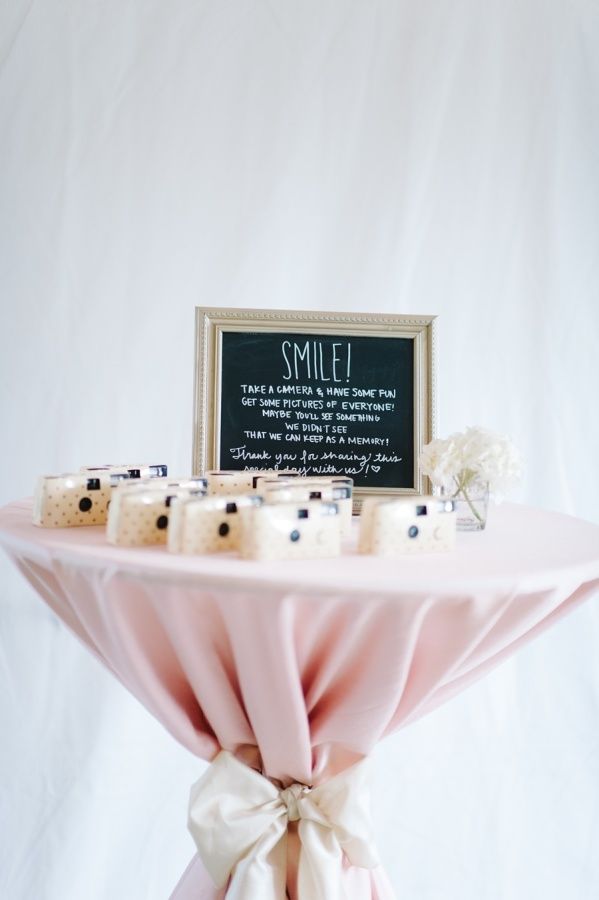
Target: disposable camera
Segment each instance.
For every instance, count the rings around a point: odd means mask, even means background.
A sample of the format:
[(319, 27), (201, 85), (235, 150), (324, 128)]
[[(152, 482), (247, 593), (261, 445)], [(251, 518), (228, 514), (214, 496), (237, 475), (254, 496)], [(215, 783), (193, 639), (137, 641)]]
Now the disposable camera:
[(156, 479), (154, 484), (142, 485), (125, 485), (114, 491), (108, 514), (107, 529), (107, 541), (112, 544), (134, 547), (161, 544), (166, 543), (171, 504), (175, 498), (183, 496), (204, 496), (206, 489), (205, 479), (191, 479), (184, 481), (161, 484)]
[(108, 509), (114, 488), (120, 481), (129, 479), (125, 474), (103, 471), (94, 473), (76, 473), (39, 477), (34, 494), (33, 524), (42, 527), (70, 527), (90, 525), (102, 525), (106, 523)]
[(419, 496), (393, 499), (368, 498), (363, 505), (360, 520), (359, 551), (363, 553), (391, 557), (409, 554), (448, 551), (455, 547), (456, 529), (456, 517), (453, 501), (443, 500), (430, 496)]
[(198, 476), (188, 477), (179, 477), (172, 476), (168, 477), (147, 477), (121, 478), (118, 482), (116, 486), (119, 492), (141, 491), (151, 489), (176, 488), (187, 489), (191, 491), (198, 491), (203, 494), (207, 494), (207, 478)]
[(353, 482), (351, 478), (324, 478), (314, 479), (309, 477), (295, 480), (279, 480), (265, 479), (261, 481), (259, 489), (266, 503), (305, 503), (309, 501), (321, 501), (338, 503), (339, 508), (341, 534), (343, 539), (349, 537), (351, 533), (352, 517), (352, 494)]
[(132, 479), (162, 477), (168, 476), (168, 468), (166, 464), (124, 464), (120, 465), (114, 464), (105, 464), (105, 465), (90, 467), (81, 467), (80, 472), (85, 473), (99, 473), (104, 472), (121, 473), (125, 473), (127, 477)]
[(210, 470), (206, 473), (208, 480), (208, 494), (213, 495), (223, 495), (255, 492), (260, 480), (266, 477), (272, 478), (297, 476), (299, 474), (293, 470)]
[(242, 531), (240, 515), (241, 510), (262, 504), (262, 498), (252, 494), (240, 494), (238, 495), (223, 495), (203, 498), (194, 496), (177, 497), (172, 504), (168, 532), (168, 548), (170, 552), (189, 554), (208, 554), (234, 550), (239, 551)]
[(242, 526), (242, 536), (240, 550), (242, 558), (264, 561), (330, 557), (338, 556), (341, 551), (341, 533), (339, 508), (337, 504), (317, 501), (307, 503), (265, 504), (240, 510)]

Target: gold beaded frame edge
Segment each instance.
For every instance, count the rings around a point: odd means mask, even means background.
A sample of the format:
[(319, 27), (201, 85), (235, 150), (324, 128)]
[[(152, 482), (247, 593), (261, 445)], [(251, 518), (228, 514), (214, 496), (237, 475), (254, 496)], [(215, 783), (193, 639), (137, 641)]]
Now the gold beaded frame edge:
[(195, 354), (192, 471), (195, 476), (218, 466), (219, 441), (221, 366), (221, 336), (224, 331), (279, 331), (287, 329), (306, 334), (337, 334), (343, 336), (388, 337), (392, 335), (411, 337), (414, 341), (414, 488), (370, 488), (356, 486), (354, 490), (354, 513), (358, 513), (365, 497), (429, 494), (431, 490), (429, 479), (421, 473), (418, 460), (422, 447), (435, 437), (436, 425), (436, 316), (416, 316), (369, 313), (355, 313), (204, 307), (195, 307)]

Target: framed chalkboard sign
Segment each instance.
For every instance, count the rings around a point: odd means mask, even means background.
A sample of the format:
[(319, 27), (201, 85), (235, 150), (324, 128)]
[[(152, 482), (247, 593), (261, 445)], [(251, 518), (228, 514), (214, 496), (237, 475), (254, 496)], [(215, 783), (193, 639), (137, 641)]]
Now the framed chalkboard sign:
[(354, 479), (357, 506), (366, 495), (427, 492), (428, 485), (418, 468), (419, 451), (434, 435), (434, 317), (269, 310), (197, 308), (193, 469), (196, 474), (208, 469), (285, 468), (298, 469), (304, 474), (346, 474)]

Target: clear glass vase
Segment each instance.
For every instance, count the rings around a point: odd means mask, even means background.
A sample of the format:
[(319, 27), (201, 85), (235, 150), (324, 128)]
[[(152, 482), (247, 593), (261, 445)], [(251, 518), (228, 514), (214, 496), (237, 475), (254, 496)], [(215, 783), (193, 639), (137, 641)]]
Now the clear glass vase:
[(482, 531), (486, 526), (489, 498), (489, 483), (476, 480), (464, 484), (460, 484), (454, 491), (442, 488), (442, 495), (453, 501), (457, 519), (457, 531)]

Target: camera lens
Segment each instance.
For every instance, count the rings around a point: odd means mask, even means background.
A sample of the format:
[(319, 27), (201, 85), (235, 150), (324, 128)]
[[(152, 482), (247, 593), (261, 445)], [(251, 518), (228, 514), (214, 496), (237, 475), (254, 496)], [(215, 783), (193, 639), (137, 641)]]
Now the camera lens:
[(221, 537), (225, 536), (229, 533), (230, 529), (230, 528), (228, 524), (223, 522), (219, 525), (218, 532)]
[(300, 537), (300, 532), (297, 530), (293, 530), (290, 534), (290, 541), (295, 542), (299, 541)]
[(83, 497), (79, 502), (79, 507), (80, 511), (84, 512), (88, 512), (92, 507), (92, 503), (91, 499), (87, 497)]
[(419, 530), (417, 526), (413, 525), (409, 528), (408, 532), (408, 536), (411, 538), (416, 538), (419, 532)]
[(168, 523), (168, 518), (166, 515), (162, 515), (157, 518), (156, 523), (156, 527), (161, 530), (167, 529)]

